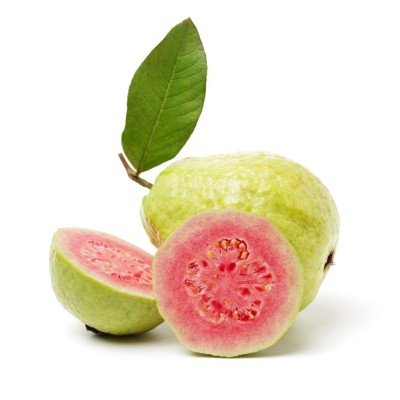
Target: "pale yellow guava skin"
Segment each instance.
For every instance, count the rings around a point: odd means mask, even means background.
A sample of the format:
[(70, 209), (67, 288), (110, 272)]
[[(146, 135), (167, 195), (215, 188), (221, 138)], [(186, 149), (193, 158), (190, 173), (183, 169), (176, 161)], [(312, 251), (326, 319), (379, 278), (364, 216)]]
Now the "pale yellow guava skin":
[(142, 205), (142, 218), (143, 224), (153, 244), (157, 247), (190, 216), (202, 211), (214, 209), (227, 209), (247, 211), (269, 219), (286, 237), (296, 250), (303, 266), (305, 284), (301, 308), (305, 308), (315, 297), (333, 259), (338, 240), (339, 228), (339, 215), (333, 199), (328, 190), (320, 180), (304, 167), (283, 157), (264, 152), (249, 152), (214, 156), (199, 158), (186, 158), (171, 165), (158, 176), (148, 195), (144, 197)]

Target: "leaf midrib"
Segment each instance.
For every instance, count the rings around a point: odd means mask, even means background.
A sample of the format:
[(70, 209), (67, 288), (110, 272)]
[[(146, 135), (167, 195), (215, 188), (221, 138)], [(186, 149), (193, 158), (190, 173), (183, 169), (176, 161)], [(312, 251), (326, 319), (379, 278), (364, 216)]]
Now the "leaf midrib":
[(155, 131), (158, 125), (161, 113), (163, 109), (172, 80), (173, 82), (173, 77), (175, 73), (179, 58), (180, 58), (181, 54), (187, 34), (189, 26), (189, 21), (186, 22), (185, 30), (174, 66), (169, 80), (165, 91), (164, 96), (157, 114), (157, 117), (150, 134), (144, 150), (141, 158), (138, 165), (136, 174), (137, 176), (140, 174), (143, 163), (147, 154), (148, 149)]

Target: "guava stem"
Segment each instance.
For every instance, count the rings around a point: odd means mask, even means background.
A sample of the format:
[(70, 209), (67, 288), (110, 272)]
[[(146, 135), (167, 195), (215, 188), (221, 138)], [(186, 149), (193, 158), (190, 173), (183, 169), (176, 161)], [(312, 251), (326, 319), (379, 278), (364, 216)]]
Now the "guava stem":
[(135, 182), (146, 188), (151, 189), (153, 185), (153, 184), (140, 177), (139, 176), (140, 171), (136, 171), (130, 166), (122, 153), (119, 153), (119, 157), (126, 171), (129, 178), (131, 179)]

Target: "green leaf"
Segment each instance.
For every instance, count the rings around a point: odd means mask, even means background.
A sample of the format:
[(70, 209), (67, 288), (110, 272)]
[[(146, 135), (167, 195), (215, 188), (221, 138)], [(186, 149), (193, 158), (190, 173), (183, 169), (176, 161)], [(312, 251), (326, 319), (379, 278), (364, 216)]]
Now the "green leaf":
[(205, 52), (197, 28), (189, 18), (174, 27), (146, 58), (135, 73), (129, 88), (125, 129), (122, 134), (122, 147), (127, 158), (136, 169), (138, 174), (171, 159), (177, 155), (192, 133), (200, 116), (204, 102), (206, 86), (207, 64)]

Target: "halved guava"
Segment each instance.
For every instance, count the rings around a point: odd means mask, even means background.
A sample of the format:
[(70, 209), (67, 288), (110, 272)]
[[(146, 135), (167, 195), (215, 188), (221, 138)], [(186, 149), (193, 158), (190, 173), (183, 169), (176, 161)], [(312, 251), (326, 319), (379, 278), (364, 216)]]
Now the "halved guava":
[(163, 321), (157, 309), (156, 303), (152, 290), (152, 277), (151, 266), (153, 257), (143, 250), (109, 234), (78, 228), (61, 228), (54, 234), (50, 252), (50, 268), (52, 283), (56, 296), (63, 306), (85, 324), (89, 330), (117, 335), (133, 334), (147, 331), (157, 326)]
[(230, 357), (255, 352), (273, 345), (289, 328), (297, 315), (301, 303), (303, 286), (302, 267), (298, 257), (292, 246), (270, 221), (247, 212), (218, 210), (203, 212), (191, 217), (164, 242), (157, 253), (153, 262), (153, 288), (161, 315), (174, 331), (181, 342), (192, 351), (219, 356)]

